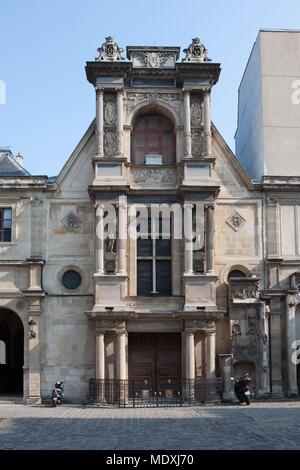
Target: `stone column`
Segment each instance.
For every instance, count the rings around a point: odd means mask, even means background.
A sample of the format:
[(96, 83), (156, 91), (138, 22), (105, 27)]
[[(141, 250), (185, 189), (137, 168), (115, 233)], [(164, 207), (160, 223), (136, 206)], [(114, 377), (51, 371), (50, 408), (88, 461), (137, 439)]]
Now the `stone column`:
[(280, 240), (279, 217), (279, 204), (277, 198), (267, 198), (267, 205), (266, 209), (267, 215), (267, 249), (268, 257), (273, 258), (280, 258)]
[(206, 334), (205, 343), (206, 365), (206, 377), (209, 378), (215, 378), (215, 371), (216, 349), (216, 335), (215, 331), (208, 331)]
[(96, 272), (100, 274), (104, 274), (104, 219), (104, 205), (99, 205), (96, 209), (96, 244), (95, 248), (96, 260)]
[(122, 330), (117, 332), (117, 353), (118, 369), (119, 391), (119, 399), (121, 405), (125, 405), (127, 401), (128, 397), (127, 373), (126, 349), (126, 340), (127, 334), (126, 330)]
[(118, 89), (117, 92), (117, 155), (119, 156), (123, 156), (123, 89)]
[(190, 94), (189, 90), (184, 90), (184, 142), (185, 152), (184, 150), (185, 157), (191, 157), (192, 155), (192, 146), (191, 131), (191, 127), (190, 106)]
[(96, 335), (96, 379), (100, 380), (104, 380), (105, 378), (105, 346), (104, 339), (105, 337), (104, 332), (97, 332)]
[(219, 362), (219, 369), (221, 373), (223, 381), (223, 391), (222, 398), (224, 402), (230, 402), (234, 401), (234, 384), (232, 379), (231, 381), (232, 375), (232, 355), (230, 354), (220, 354), (219, 356), (218, 354)]
[(118, 273), (123, 274), (127, 273), (126, 258), (127, 233), (127, 197), (122, 195), (119, 199), (118, 223), (119, 227), (118, 234)]
[(104, 152), (103, 151), (103, 144), (104, 132), (103, 127), (104, 123), (103, 112), (103, 91), (100, 89), (96, 88), (96, 156), (101, 157), (103, 157)]
[(28, 328), (28, 371), (28, 390), (24, 393), (26, 393), (26, 404), (40, 404), (41, 402), (40, 372), (40, 316), (34, 313), (37, 313), (30, 310), (28, 311), (29, 319), (33, 319), (34, 324)]
[(284, 397), (283, 386), (283, 371), (282, 367), (283, 363), (282, 359), (282, 324), (281, 320), (282, 316), (281, 295), (271, 297), (270, 314), (270, 327), (271, 349), (271, 376), (272, 396), (280, 398)]
[(257, 342), (258, 348), (259, 359), (258, 363), (259, 369), (259, 380), (257, 384), (258, 391), (257, 389), (258, 396), (265, 396), (270, 394), (269, 357), (269, 340), (268, 323), (269, 307), (262, 301), (258, 307), (259, 311), (259, 318), (258, 322), (259, 334)]
[(117, 332), (118, 350), (118, 379), (124, 382), (127, 378), (126, 356), (126, 332), (127, 331), (123, 330), (119, 332)]
[(105, 401), (105, 351), (104, 332), (96, 332), (96, 365), (95, 369), (97, 382), (97, 399), (96, 401), (100, 403)]
[(192, 238), (193, 224), (193, 204), (184, 204), (184, 233), (185, 255), (185, 274), (189, 275), (193, 274), (193, 242)]
[(214, 237), (215, 233), (214, 210), (214, 206), (210, 205), (206, 207), (206, 232), (207, 262), (207, 273), (210, 274), (214, 274)]
[(210, 95), (210, 91), (206, 90), (205, 92), (204, 90), (204, 155), (208, 157), (211, 155), (211, 112)]
[(300, 338), (296, 338), (296, 333), (295, 312), (296, 308), (295, 305), (295, 301), (292, 295), (287, 294), (285, 300), (285, 308), (286, 330), (286, 340), (287, 376), (288, 396), (292, 398), (298, 397), (297, 374), (297, 365), (293, 363), (292, 358), (295, 349), (292, 347), (294, 342)]
[(189, 380), (194, 380), (195, 378), (195, 342), (194, 337), (195, 335), (193, 331), (187, 331), (185, 337), (186, 335), (186, 379)]

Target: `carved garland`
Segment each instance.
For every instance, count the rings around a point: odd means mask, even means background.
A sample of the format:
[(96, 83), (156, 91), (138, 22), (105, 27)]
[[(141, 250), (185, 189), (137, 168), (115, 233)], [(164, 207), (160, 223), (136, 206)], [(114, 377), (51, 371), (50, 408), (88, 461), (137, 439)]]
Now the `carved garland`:
[(178, 113), (179, 111), (179, 94), (163, 93), (127, 93), (127, 107), (128, 111), (129, 111), (140, 103), (142, 102), (149, 103), (156, 103), (160, 101), (167, 103), (170, 106)]

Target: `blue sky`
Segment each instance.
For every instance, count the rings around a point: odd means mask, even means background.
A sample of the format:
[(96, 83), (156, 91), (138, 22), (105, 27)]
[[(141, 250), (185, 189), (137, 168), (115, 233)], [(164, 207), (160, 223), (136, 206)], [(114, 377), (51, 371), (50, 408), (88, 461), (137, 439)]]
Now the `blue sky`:
[(239, 0), (215, 0), (211, 3), (200, 0), (116, 0), (112, 1), (92, 0), (0, 0), (0, 79), (6, 83), (6, 105), (0, 105), (0, 145), (12, 147), (13, 152), (21, 151), (25, 158), (25, 167), (34, 174), (47, 174), (51, 176), (57, 174), (93, 119), (95, 111), (94, 90), (86, 80), (84, 67), (86, 60), (95, 60), (97, 49), (108, 34), (114, 36), (120, 46), (125, 49), (126, 45), (168, 45), (181, 46), (181, 50), (188, 46), (192, 37), (200, 36), (209, 51), (209, 55), (215, 62), (221, 62), (222, 70), (220, 80), (213, 93), (213, 120), (230, 146), (234, 148), (234, 135), (236, 128), (238, 87), (253, 44), (260, 28), (300, 29), (300, 0), (252, 0), (246, 3)]

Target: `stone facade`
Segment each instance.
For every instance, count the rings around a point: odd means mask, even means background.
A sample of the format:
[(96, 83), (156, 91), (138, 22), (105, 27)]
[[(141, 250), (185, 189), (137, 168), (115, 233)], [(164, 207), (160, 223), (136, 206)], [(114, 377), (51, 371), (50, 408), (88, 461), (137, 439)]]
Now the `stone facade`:
[[(294, 232), (298, 234), (298, 182), (293, 179), (254, 183), (244, 171), (210, 120), (211, 89), (218, 81), (221, 66), (209, 60), (206, 49), (197, 37), (190, 45), (182, 62), (178, 62), (179, 47), (127, 47), (128, 61), (121, 56), (121, 50), (110, 36), (99, 50), (99, 57), (85, 66), (88, 80), (96, 90), (96, 117), (56, 179), (25, 174), (0, 176), (0, 207), (12, 209), (11, 241), (0, 242), (0, 312), (14, 312), (22, 322), (24, 338), (23, 396), (26, 403), (38, 402), (48, 396), (56, 380), (65, 380), (68, 399), (79, 402), (87, 400), (89, 378), (118, 380), (157, 375), (189, 379), (223, 377), (225, 390), (224, 398), (230, 400), (233, 396), (230, 378), (251, 370), (258, 395), (297, 393), (296, 367), (289, 362), (292, 341), (296, 336), (296, 317), (300, 266), (295, 265), (293, 248), (298, 255), (298, 237), (294, 246), (289, 238), (292, 232), (286, 226), (287, 213), (294, 213)], [(139, 295), (138, 253), (137, 240), (128, 236), (127, 229), (137, 205), (161, 204), (186, 206), (185, 223), (191, 228), (196, 208), (203, 243), (196, 251), (188, 238), (172, 239), (170, 261), (171, 293), (162, 297), (154, 290), (150, 296)], [(151, 154), (143, 165), (133, 162), (133, 134), (140, 117), (161, 116), (172, 126), (175, 144), (173, 164), (158, 165)], [(109, 204), (116, 209), (118, 237), (105, 239), (104, 219)]]

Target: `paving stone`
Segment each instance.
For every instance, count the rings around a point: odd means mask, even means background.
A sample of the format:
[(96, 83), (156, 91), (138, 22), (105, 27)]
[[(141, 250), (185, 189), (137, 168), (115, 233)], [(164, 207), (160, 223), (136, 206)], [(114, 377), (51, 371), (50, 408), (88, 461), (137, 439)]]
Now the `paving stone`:
[(228, 406), (216, 406), (166, 409), (160, 408), (142, 408), (130, 409), (108, 408), (94, 408), (74, 406), (64, 406), (60, 408), (41, 406), (31, 406), (0, 404), (0, 449), (103, 449), (107, 450), (146, 449), (178, 450), (207, 449), (300, 449), (300, 401), (295, 402), (269, 403), (253, 403), (250, 407)]

